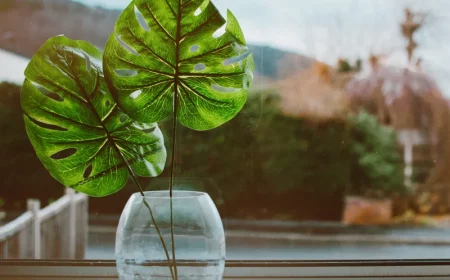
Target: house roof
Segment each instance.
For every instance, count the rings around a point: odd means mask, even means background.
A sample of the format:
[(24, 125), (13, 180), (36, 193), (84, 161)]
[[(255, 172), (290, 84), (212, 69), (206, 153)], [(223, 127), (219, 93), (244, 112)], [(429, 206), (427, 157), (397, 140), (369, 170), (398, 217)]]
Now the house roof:
[(435, 81), (423, 72), (405, 68), (388, 67), (379, 65), (365, 70), (358, 74), (349, 82), (345, 88), (349, 95), (352, 105), (358, 107), (368, 108), (378, 115), (382, 122), (389, 122), (396, 130), (405, 129), (415, 129), (428, 130), (436, 123), (441, 121), (434, 111), (438, 110), (437, 106), (442, 107), (438, 104), (447, 103)]
[(300, 72), (278, 82), (278, 88), (281, 98), (281, 102), (280, 106), (283, 113), (294, 117), (307, 118), (312, 120), (321, 121), (332, 119), (340, 119), (345, 118), (349, 110), (349, 101), (346, 92), (333, 85), (332, 69), (327, 68), (329, 72), (325, 73), (331, 77), (325, 79), (323, 71), (318, 71), (323, 69), (323, 67), (317, 67), (318, 63), (314, 66), (305, 71)]
[(380, 89), (385, 98), (388, 106), (396, 99), (405, 94), (405, 89), (409, 90), (416, 95), (423, 95), (430, 92), (440, 92), (435, 81), (429, 77), (424, 73), (405, 68), (388, 67), (384, 66), (380, 66), (375, 69), (367, 69), (356, 75), (346, 86), (346, 91), (352, 96), (361, 98), (368, 97), (375, 90)]

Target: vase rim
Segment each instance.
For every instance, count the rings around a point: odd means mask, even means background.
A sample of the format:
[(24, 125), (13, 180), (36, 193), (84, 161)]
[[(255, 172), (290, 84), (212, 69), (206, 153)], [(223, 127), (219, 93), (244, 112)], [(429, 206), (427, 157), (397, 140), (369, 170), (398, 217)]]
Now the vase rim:
[[(196, 198), (204, 196), (209, 194), (203, 192), (195, 191), (175, 190), (174, 189), (172, 199), (189, 199)], [(170, 192), (168, 191), (144, 191), (144, 196), (147, 198), (151, 198), (156, 199), (154, 198), (161, 199), (170, 199)], [(141, 196), (141, 193), (138, 192), (133, 195), (137, 196)]]

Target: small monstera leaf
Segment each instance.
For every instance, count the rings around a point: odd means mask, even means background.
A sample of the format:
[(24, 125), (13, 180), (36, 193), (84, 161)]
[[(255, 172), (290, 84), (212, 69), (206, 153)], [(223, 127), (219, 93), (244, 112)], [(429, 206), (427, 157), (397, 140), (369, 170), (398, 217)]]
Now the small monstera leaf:
[(89, 195), (101, 197), (114, 193), (123, 188), (130, 176), (158, 176), (164, 168), (166, 157), (162, 134), (156, 124), (147, 124), (137, 123), (121, 112), (108, 90), (102, 71), (100, 51), (86, 41), (74, 41), (60, 35), (47, 41), (31, 60), (25, 72), (26, 77), (21, 94), (21, 100), (26, 128), (30, 140), (39, 158), (54, 178), (66, 186)]
[(235, 17), (228, 10), (227, 23), (210, 0), (134, 0), (123, 12), (116, 23), (115, 32), (111, 35), (105, 48), (104, 59), (105, 77), (112, 93), (122, 109), (132, 118), (144, 122), (159, 122), (176, 113), (175, 118), (185, 126), (195, 130), (207, 130), (212, 129), (232, 119), (242, 108), (246, 101), (248, 89), (252, 83), (254, 66), (252, 55), (249, 55), (243, 33)]

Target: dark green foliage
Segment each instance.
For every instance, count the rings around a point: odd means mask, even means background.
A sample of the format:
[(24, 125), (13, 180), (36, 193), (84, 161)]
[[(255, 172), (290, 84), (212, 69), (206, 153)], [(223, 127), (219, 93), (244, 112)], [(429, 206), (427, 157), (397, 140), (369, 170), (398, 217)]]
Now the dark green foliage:
[(5, 110), (20, 110), (20, 91), (21, 87), (18, 85), (12, 83), (6, 82), (0, 82), (0, 112), (5, 112)]
[(347, 60), (343, 60), (339, 62), (338, 68), (338, 72), (348, 72), (352, 71), (353, 68), (352, 67)]
[(3, 82), (5, 83), (0, 83), (0, 167), (1, 171), (0, 186), (0, 197), (5, 199), (4, 208), (11, 210), (22, 210), (26, 208), (26, 198), (36, 198), (46, 202), (50, 197), (60, 197), (64, 191), (60, 184), (49, 175), (36, 156), (26, 134), (24, 126), (22, 113), (20, 105), (20, 95), (21, 87), (17, 85)]
[(281, 192), (300, 188), (307, 190), (321, 192), (331, 192), (344, 190), (348, 183), (350, 174), (349, 164), (350, 160), (349, 147), (350, 141), (348, 125), (345, 121), (338, 120), (316, 123), (307, 119), (295, 119), (284, 116), (279, 112), (272, 109), (264, 113), (264, 117), (258, 130), (257, 140), (259, 145), (260, 157), (265, 160), (261, 161), (264, 179), (270, 186), (278, 186), (272, 191)]
[[(388, 195), (403, 190), (402, 163), (396, 148), (395, 134), (389, 129), (382, 127), (373, 116), (363, 113), (347, 120), (334, 120), (318, 123), (305, 119), (295, 119), (284, 116), (279, 112), (277, 95), (270, 92), (253, 94), (241, 113), (233, 120), (216, 130), (201, 133), (184, 129), (180, 129), (179, 158), (177, 176), (181, 178), (203, 178), (214, 182), (208, 192), (222, 193), (224, 204), (221, 210), (226, 216), (238, 217), (281, 218), (340, 220), (343, 195), (348, 194), (373, 195)], [(324, 203), (330, 206), (328, 213), (319, 206)]]
[[(31, 198), (39, 199), (42, 203), (63, 196), (64, 190), (59, 182), (52, 178), (36, 156), (33, 148), (26, 133), (25, 129), (20, 101), (21, 86), (4, 82), (0, 86), (0, 166), (1, 170), (0, 187), (0, 197), (4, 199), (6, 203), (1, 207), (8, 210), (23, 211), (26, 207), (26, 199)], [(90, 211), (93, 213), (120, 213), (131, 194), (136, 192), (135, 186), (129, 185), (123, 191), (106, 198), (90, 199)], [(142, 184), (148, 183), (148, 179), (141, 179)]]
[[(282, 115), (278, 108), (277, 97), (270, 92), (261, 92), (251, 96), (243, 110), (235, 119), (215, 130), (201, 133), (184, 129), (180, 130), (178, 178), (205, 178), (214, 182), (211, 192), (215, 192), (219, 189), (224, 203), (221, 209), (222, 214), (228, 217), (248, 218), (252, 217), (263, 218), (340, 220), (342, 197), (350, 179), (350, 162), (349, 135), (346, 122), (341, 121), (319, 124), (306, 120), (291, 119)], [(321, 201), (327, 201), (331, 208), (323, 212), (319, 206)]]
[(338, 63), (338, 72), (343, 72), (360, 71), (362, 68), (362, 61), (361, 59), (357, 59), (354, 66), (350, 64), (348, 60), (346, 59), (340, 59)]
[[(368, 151), (386, 149), (377, 160), (379, 166), (387, 159), (390, 166), (395, 166), (397, 177), (401, 175), (401, 164), (395, 150), (395, 142), (391, 134), (376, 123), (373, 118), (365, 115), (353, 119), (353, 125), (340, 121), (319, 124), (305, 120), (297, 120), (285, 117), (278, 111), (276, 95), (268, 92), (252, 94), (242, 112), (230, 122), (212, 131), (196, 132), (180, 126), (176, 167), (177, 182), (181, 180), (211, 194), (219, 206), (223, 217), (247, 218), (245, 217), (320, 220), (340, 220), (343, 196), (347, 189), (353, 194), (366, 194), (368, 189), (389, 188), (385, 175), (377, 178), (377, 173), (372, 173), (370, 165), (359, 165), (359, 157), (364, 164), (364, 156), (352, 150), (361, 145)], [(51, 197), (59, 197), (63, 191), (59, 183), (51, 178), (35, 156), (24, 130), (18, 94), (21, 90), (18, 86), (4, 83), (0, 85), (1, 114), (0, 123), (2, 133), (0, 151), (2, 158), (3, 178), (0, 182), (0, 197), (6, 197), (7, 204), (12, 200), (23, 200), (28, 197), (37, 197), (45, 201)], [(124, 204), (134, 189), (130, 186), (123, 191), (108, 198), (90, 200), (90, 209), (94, 212), (120, 213)], [(140, 181), (152, 189), (168, 187), (168, 170), (156, 181)], [(161, 129), (165, 132), (170, 131), (170, 122), (161, 123)], [(374, 128), (377, 133), (364, 130), (366, 126)], [(381, 135), (389, 135), (383, 140), (376, 140)], [(166, 141), (171, 140), (171, 134), (167, 133)], [(352, 149), (351, 142), (353, 137), (356, 144)], [(402, 179), (395, 178), (394, 182), (401, 183)], [(329, 206), (324, 211), (323, 204)], [(27, 176), (22, 175), (25, 168)]]
[(2, 155), (1, 159), (4, 159), (3, 153), (8, 153), (12, 146), (18, 142), (23, 143), (22, 141), (28, 142), (26, 135), (24, 131), (24, 125), (21, 123), (19, 124), (15, 121), (21, 118), (20, 109), (20, 86), (10, 83), (4, 82), (0, 84), (0, 155)]
[(380, 125), (376, 117), (365, 112), (361, 112), (349, 120), (352, 126), (352, 135), (353, 141), (351, 149), (353, 155), (352, 168), (352, 176), (350, 193), (362, 195), (369, 195), (382, 196), (405, 191), (402, 164), (402, 159), (396, 145), (396, 137), (395, 132), (391, 129)]

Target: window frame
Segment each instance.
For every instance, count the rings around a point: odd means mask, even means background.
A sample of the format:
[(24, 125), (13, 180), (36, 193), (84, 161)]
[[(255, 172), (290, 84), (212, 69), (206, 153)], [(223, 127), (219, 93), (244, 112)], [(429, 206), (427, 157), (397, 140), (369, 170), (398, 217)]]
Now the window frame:
[[(372, 279), (450, 279), (450, 260), (401, 260), (397, 261), (388, 260), (384, 261), (227, 261), (224, 279)], [(117, 279), (115, 261), (92, 261), (86, 260), (80, 261), (10, 260), (0, 261), (0, 279)]]

